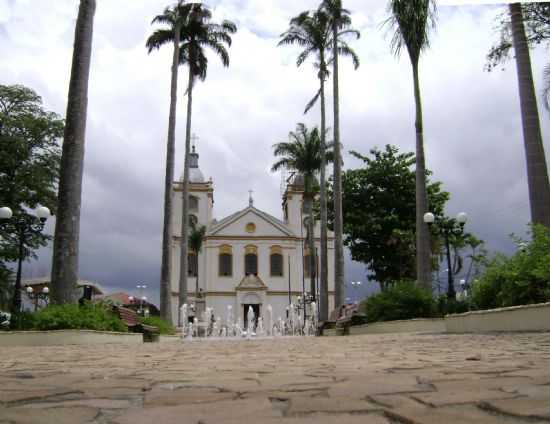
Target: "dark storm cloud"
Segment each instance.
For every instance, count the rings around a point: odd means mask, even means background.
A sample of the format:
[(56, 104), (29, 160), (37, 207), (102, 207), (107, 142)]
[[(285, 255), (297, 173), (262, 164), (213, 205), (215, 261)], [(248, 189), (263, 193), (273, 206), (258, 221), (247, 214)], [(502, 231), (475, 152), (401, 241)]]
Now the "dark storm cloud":
[[(81, 224), (81, 277), (96, 280), (111, 290), (132, 290), (138, 282), (148, 284), (148, 297), (158, 298), (166, 130), (169, 98), (171, 53), (169, 48), (148, 55), (144, 47), (152, 17), (163, 10), (156, 1), (140, 0), (129, 2), (105, 2), (98, 5), (95, 25)], [(440, 7), (439, 27), (432, 37), (432, 47), (421, 60), (421, 80), (424, 109), (427, 166), (434, 172), (432, 179), (442, 181), (451, 198), (447, 211), (451, 216), (464, 209), (471, 216), (467, 229), (484, 239), (492, 250), (514, 251), (508, 233), (524, 234), (529, 216), (525, 166), (515, 66), (511, 61), (503, 71), (483, 72), (486, 54), (495, 36), (494, 18), (500, 9), (494, 6)], [(269, 172), (273, 160), (272, 144), (285, 140), (298, 121), (317, 126), (320, 117), (317, 107), (304, 117), (304, 106), (317, 90), (315, 71), (309, 62), (297, 70), (295, 64), (298, 48), (277, 48), (278, 35), (287, 28), (289, 18), (304, 9), (315, 7), (318, 1), (222, 1), (213, 1), (215, 19), (238, 17), (240, 27), (231, 48), (231, 68), (225, 69), (211, 56), (207, 82), (197, 84), (194, 100), (193, 130), (199, 137), (200, 166), (206, 178), (212, 176), (215, 187), (215, 217), (219, 219), (247, 205), (248, 189), (254, 190), (255, 205), (276, 216), (281, 216), (280, 175)], [(364, 30), (361, 39), (351, 43), (363, 61), (358, 72), (344, 59), (341, 71), (341, 127), (346, 169), (360, 164), (346, 152), (353, 149), (365, 154), (371, 147), (395, 144), (403, 151), (414, 151), (414, 106), (411, 69), (406, 55), (398, 60), (390, 53), (388, 30), (379, 28), (386, 16), (385, 1), (347, 0), (346, 7), (353, 11), (354, 25)], [(76, 7), (70, 0), (46, 0), (33, 3), (33, 13), (28, 13), (29, 0), (0, 3), (0, 55), (11, 58), (0, 63), (2, 83), (21, 83), (35, 88), (43, 97), (47, 107), (63, 115), (65, 110)], [(179, 90), (176, 177), (181, 174), (183, 158), (186, 71), (182, 67)], [(40, 261), (26, 266), (27, 275), (47, 274), (52, 247), (42, 250)], [(533, 53), (533, 68), (538, 90), (547, 54), (544, 48)], [(364, 266), (346, 261), (346, 280), (366, 282)], [(327, 103), (328, 126), (332, 125), (332, 103), (329, 83)], [(544, 134), (548, 134), (549, 116), (540, 110)]]

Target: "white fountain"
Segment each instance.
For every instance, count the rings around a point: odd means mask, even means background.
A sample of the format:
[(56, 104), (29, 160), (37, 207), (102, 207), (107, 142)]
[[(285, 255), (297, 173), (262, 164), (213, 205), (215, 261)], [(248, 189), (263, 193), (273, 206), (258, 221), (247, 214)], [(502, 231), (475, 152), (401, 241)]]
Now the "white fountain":
[(256, 335), (254, 331), (255, 318), (255, 314), (253, 309), (250, 305), (247, 314), (247, 321), (246, 334), (248, 338), (249, 338)]
[(273, 310), (271, 305), (269, 304), (267, 305), (268, 317), (269, 321), (266, 323), (267, 335), (269, 336), (273, 336), (273, 325), (274, 327), (273, 318)]
[(260, 337), (265, 337), (266, 333), (265, 332), (263, 321), (263, 317), (259, 317), (258, 320), (258, 322), (256, 330), (256, 335)]
[(197, 337), (199, 336), (198, 331), (198, 318), (194, 316), (192, 328), (193, 332), (193, 335)]

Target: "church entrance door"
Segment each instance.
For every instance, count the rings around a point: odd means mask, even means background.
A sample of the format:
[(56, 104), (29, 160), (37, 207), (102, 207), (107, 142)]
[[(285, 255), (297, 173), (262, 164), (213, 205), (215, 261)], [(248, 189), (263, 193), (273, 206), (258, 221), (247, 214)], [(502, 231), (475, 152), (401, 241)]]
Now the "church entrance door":
[(250, 306), (253, 309), (255, 318), (254, 327), (256, 327), (260, 313), (260, 304), (243, 304), (243, 321), (245, 324), (245, 329), (247, 329), (248, 323), (248, 319), (247, 315)]

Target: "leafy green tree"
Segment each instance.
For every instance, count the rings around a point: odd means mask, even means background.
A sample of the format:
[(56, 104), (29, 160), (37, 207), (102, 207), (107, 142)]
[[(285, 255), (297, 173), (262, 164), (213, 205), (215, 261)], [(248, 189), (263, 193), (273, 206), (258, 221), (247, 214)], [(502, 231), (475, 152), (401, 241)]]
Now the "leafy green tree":
[[(450, 252), (447, 258), (447, 253), (445, 237), (440, 234), (432, 233), (432, 251), (433, 255), (432, 268), (437, 271), (444, 267), (447, 271), (445, 275), (447, 278), (447, 288), (448, 298), (452, 300), (456, 298), (456, 288), (457, 280), (453, 278), (452, 291), (450, 288), (449, 269), (451, 275), (455, 277), (462, 273), (464, 276), (464, 283), (467, 288), (472, 278), (479, 274), (480, 270), (485, 262), (487, 252), (484, 247), (484, 242), (476, 238), (473, 234), (465, 232), (458, 234), (452, 233), (448, 235)], [(435, 283), (439, 294), (441, 291), (441, 276), (438, 271)], [(449, 222), (452, 218), (444, 217), (445, 221)], [(467, 266), (466, 274), (463, 273)]]
[[(305, 11), (291, 19), (289, 29), (281, 35), (281, 39), (278, 45), (298, 45), (304, 48), (297, 58), (297, 66), (303, 64), (310, 56), (315, 55), (316, 61), (315, 66), (318, 70), (317, 76), (319, 80), (320, 89), (306, 107), (306, 113), (316, 102), (320, 97), (321, 103), (320, 155), (320, 214), (321, 221), (320, 248), (321, 252), (320, 287), (320, 295), (321, 319), (328, 315), (328, 281), (327, 252), (327, 211), (326, 188), (326, 122), (325, 99), (325, 82), (328, 75), (328, 54), (331, 47), (331, 29), (329, 16), (322, 9), (313, 12)], [(317, 291), (311, 290), (313, 295)]]
[(199, 273), (198, 258), (200, 253), (202, 249), (202, 246), (206, 232), (206, 226), (203, 225), (199, 226), (193, 223), (191, 233), (189, 234), (189, 238), (188, 243), (191, 250), (195, 253), (197, 261), (196, 280), (195, 296), (198, 296), (199, 290)]
[(80, 0), (78, 16), (76, 23), (72, 63), (66, 115), (66, 125), (64, 135), (58, 194), (57, 215), (54, 238), (51, 280), (52, 284), (51, 298), (52, 302), (60, 304), (74, 302), (73, 294), (78, 278), (78, 268), (81, 200), (88, 97), (88, 84), (90, 69), (92, 46), (94, 16), (96, 7), (96, 0)]
[[(337, 308), (343, 304), (345, 297), (344, 274), (343, 230), (342, 215), (342, 159), (340, 138), (339, 79), (338, 67), (339, 55), (352, 57), (355, 70), (359, 65), (359, 58), (343, 39), (347, 34), (359, 39), (360, 35), (359, 31), (350, 28), (351, 24), (350, 12), (342, 6), (342, 0), (323, 0), (321, 7), (329, 16), (332, 35), (333, 92), (334, 134), (334, 156), (341, 159), (333, 161), (334, 203), (335, 263), (334, 267), (335, 277), (335, 307)], [(324, 315), (325, 309), (328, 314), (328, 305), (321, 304), (321, 319), (327, 319)]]
[(35, 219), (28, 210), (42, 205), (56, 211), (57, 189), (61, 153), (60, 142), (64, 126), (63, 122), (56, 113), (44, 111), (41, 98), (31, 89), (18, 85), (6, 86), (0, 84), (0, 206), (12, 208), (13, 217), (5, 222), (0, 223), (0, 266), (4, 288), (13, 294), (13, 306), (17, 311), (20, 304), (20, 287), (9, 288), (11, 276), (4, 263), (18, 260), (18, 272), (15, 282), (20, 286), (21, 276), (21, 262), (30, 257), (35, 257), (35, 252), (38, 248), (47, 244), (51, 237), (30, 226), (21, 227), (17, 222), (31, 222)]
[(400, 320), (419, 318), (427, 318), (433, 316), (436, 308), (435, 303), (432, 298), (431, 292), (415, 285), (413, 281), (399, 281), (391, 285), (384, 292), (373, 295), (369, 297), (361, 303), (361, 308), (366, 314), (368, 322)]
[(518, 246), (518, 251), (510, 257), (500, 254), (491, 260), (484, 272), (474, 283), (472, 289), (472, 301), (475, 307), (482, 309), (489, 309), (493, 308), (545, 302), (550, 301), (550, 228), (540, 225), (532, 225), (532, 239), (529, 243), (516, 239)]
[[(281, 142), (274, 145), (274, 155), (282, 158), (274, 163), (271, 170), (274, 172), (284, 168), (296, 171), (304, 177), (304, 212), (309, 218), (307, 221), (308, 244), (310, 264), (309, 263), (310, 275), (310, 287), (311, 293), (315, 293), (315, 265), (314, 226), (315, 218), (313, 208), (313, 202), (317, 188), (317, 184), (316, 175), (320, 172), (322, 164), (322, 143), (318, 128), (316, 127), (309, 131), (303, 123), (298, 123), (295, 132), (289, 132), (289, 142)], [(325, 153), (326, 160), (332, 161), (332, 151), (328, 149)], [(331, 148), (331, 143), (326, 147)]]
[(4, 264), (0, 262), (0, 311), (6, 311), (10, 309), (10, 305), (13, 298), (13, 272)]
[[(522, 14), (525, 30), (526, 42), (530, 48), (543, 44), (550, 47), (550, 3), (546, 2), (531, 2), (522, 4)], [(498, 15), (497, 20), (497, 26), (499, 34), (499, 39), (491, 48), (487, 56), (486, 70), (491, 71), (496, 67), (503, 64), (510, 59), (513, 48), (513, 35), (511, 17), (509, 7), (506, 11)]]
[(183, 182), (182, 225), (180, 257), (179, 301), (178, 310), (187, 300), (188, 257), (189, 209), (189, 181), (191, 128), (193, 89), (195, 81), (198, 79), (202, 81), (206, 80), (208, 63), (205, 50), (207, 48), (211, 50), (221, 59), (223, 66), (229, 67), (229, 56), (226, 46), (230, 46), (232, 42), (231, 35), (235, 33), (237, 28), (233, 22), (225, 20), (220, 24), (211, 22), (212, 13), (203, 3), (191, 3), (191, 8), (187, 18), (181, 29), (180, 64), (186, 65), (189, 69), (187, 89), (187, 107), (184, 169)]
[(167, 28), (158, 29), (147, 39), (146, 46), (149, 53), (168, 43), (173, 43), (173, 56), (171, 70), (171, 80), (170, 103), (168, 125), (164, 195), (164, 210), (160, 288), (160, 310), (162, 319), (171, 321), (171, 249), (172, 195), (171, 190), (174, 179), (176, 115), (178, 72), (180, 56), (180, 41), (182, 25), (189, 13), (191, 5), (184, 5), (184, 1), (180, 0), (176, 5), (166, 8), (162, 14), (155, 17), (152, 23), (165, 24)]
[(468, 287), (473, 280), (477, 278), (480, 274), (482, 270), (487, 264), (487, 258), (488, 252), (484, 245), (484, 241), (477, 239), (473, 234), (468, 234), (466, 241), (466, 245), (470, 250), (469, 254), (465, 256), (469, 261), (468, 269), (465, 275), (465, 282)]
[[(509, 16), (502, 15), (500, 19), (501, 37), (499, 42), (489, 51), (487, 68), (491, 70), (494, 66), (505, 61), (509, 56), (512, 46), (515, 53), (522, 120), (527, 169), (527, 175), (531, 215), (531, 222), (550, 226), (550, 187), (547, 167), (541, 131), (537, 104), (533, 79), (529, 48), (537, 44), (550, 42), (550, 3), (532, 3), (523, 5), (519, 3), (511, 3), (509, 7)], [(550, 85), (546, 85), (544, 98), (548, 99)], [(549, 69), (546, 75), (550, 75)]]
[[(414, 153), (399, 153), (398, 147), (387, 145), (384, 150), (372, 149), (368, 157), (355, 152), (350, 153), (364, 162), (364, 167), (357, 169), (351, 169), (343, 173), (344, 242), (349, 248), (353, 260), (364, 263), (369, 272), (368, 277), (379, 282), (383, 291), (394, 281), (407, 280), (414, 280), (416, 274), (415, 261), (415, 184), (416, 180), (415, 171), (411, 169), (415, 162)], [(449, 194), (441, 190), (441, 183), (428, 183), (427, 190), (432, 210), (437, 214), (442, 213)], [(426, 170), (426, 177), (431, 173)]]
[[(427, 225), (423, 220), (423, 216), (428, 210), (428, 195), (426, 187), (426, 180), (423, 125), (422, 108), (419, 75), (419, 62), (421, 54), (429, 47), (429, 29), (435, 25), (435, 0), (389, 0), (389, 6), (391, 15), (388, 21), (395, 29), (391, 44), (394, 53), (398, 56), (402, 50), (406, 48), (412, 65), (415, 103), (416, 109), (415, 115), (416, 149), (416, 252), (416, 270), (418, 283), (427, 289), (431, 287), (430, 250), (430, 237)], [(430, 209), (435, 209), (430, 204)]]

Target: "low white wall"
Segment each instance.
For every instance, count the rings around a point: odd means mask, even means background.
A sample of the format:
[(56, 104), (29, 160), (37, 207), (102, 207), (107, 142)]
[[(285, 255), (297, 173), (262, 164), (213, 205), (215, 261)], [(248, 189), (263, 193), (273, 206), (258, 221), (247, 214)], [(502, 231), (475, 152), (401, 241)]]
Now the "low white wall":
[(470, 333), (493, 332), (534, 331), (550, 331), (550, 303), (542, 303), (544, 304), (526, 305), (481, 311), (474, 311), (461, 314), (449, 315), (445, 316), (446, 331), (450, 333)]
[(432, 333), (441, 333), (446, 331), (445, 322), (444, 318), (435, 318), (433, 319), (417, 319), (379, 322), (361, 326), (354, 326), (350, 327), (350, 335), (363, 334), (399, 333), (429, 332)]
[(182, 340), (181, 335), (160, 335), (159, 340), (160, 343), (182, 343)]
[(143, 338), (141, 333), (129, 333), (107, 332), (88, 330), (57, 330), (55, 331), (22, 331), (8, 332), (0, 331), (0, 346), (4, 347), (9, 346), (42, 346), (65, 345), (100, 344), (116, 343), (121, 344), (139, 344), (143, 343)]
[[(480, 311), (474, 311), (461, 314), (448, 315), (444, 318), (428, 319), (416, 319), (395, 321), (379, 322), (366, 325), (350, 327), (350, 335), (394, 333), (417, 333), (421, 332), (436, 333), (473, 333), (496, 332), (509, 332), (550, 331), (550, 303), (518, 306)], [(333, 329), (324, 331), (324, 335), (334, 336), (338, 333)]]

